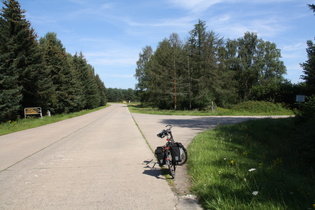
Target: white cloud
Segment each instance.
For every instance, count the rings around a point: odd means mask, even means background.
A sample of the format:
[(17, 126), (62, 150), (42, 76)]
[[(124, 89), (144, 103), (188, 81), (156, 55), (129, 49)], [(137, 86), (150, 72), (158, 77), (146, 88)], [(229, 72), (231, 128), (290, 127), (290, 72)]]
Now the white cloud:
[(31, 22), (31, 24), (48, 25), (47, 24), (53, 25), (51, 24), (57, 24), (57, 21), (49, 17), (42, 15), (44, 16), (35, 16), (28, 12), (26, 12), (26, 18), (30, 20)]
[(114, 6), (114, 4), (112, 3), (106, 3), (104, 4), (103, 4), (99, 7), (102, 9), (107, 9), (115, 7)]
[(135, 65), (137, 60), (138, 60), (138, 52), (135, 51), (137, 50), (129, 49), (124, 49), (116, 50), (110, 49), (106, 49), (103, 51), (98, 51), (88, 52), (84, 53), (84, 54), (89, 62), (90, 63), (94, 65), (102, 65), (111, 66), (115, 65), (120, 66), (133, 66)]
[(292, 60), (297, 61), (295, 60), (299, 60), (299, 62), (304, 62), (304, 59), (305, 61), (307, 57), (306, 48), (306, 44), (301, 42), (300, 42), (290, 45), (286, 45), (282, 47), (281, 48), (281, 53), (282, 57), (288, 61)]
[(304, 49), (306, 49), (306, 43), (304, 42), (297, 42), (299, 43), (295, 43), (291, 45), (285, 45), (282, 49), (286, 51), (294, 51)]
[(214, 5), (223, 1), (224, 0), (169, 0), (172, 5), (176, 7), (182, 8), (186, 10), (188, 10), (193, 13), (198, 13), (202, 12), (206, 10), (213, 5)]
[(68, 1), (76, 4), (85, 5), (86, 4), (86, 0), (68, 0)]
[(226, 12), (221, 14), (209, 16), (211, 18), (206, 21), (208, 27), (212, 27), (210, 29), (228, 38), (234, 39), (243, 36), (245, 32), (253, 32), (257, 33), (260, 38), (269, 38), (274, 37), (288, 30), (290, 26), (289, 25), (287, 18), (283, 17), (275, 12), (270, 11), (250, 12), (243, 13), (245, 12), (227, 10)]
[(222, 22), (226, 22), (231, 20), (231, 19), (230, 15), (226, 14), (223, 15), (219, 17), (218, 16), (218, 21)]

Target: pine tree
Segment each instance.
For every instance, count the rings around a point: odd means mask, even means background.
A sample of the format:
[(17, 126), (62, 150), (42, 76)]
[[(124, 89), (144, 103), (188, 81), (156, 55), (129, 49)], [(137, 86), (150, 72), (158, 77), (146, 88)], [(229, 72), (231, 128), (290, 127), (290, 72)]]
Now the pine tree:
[(315, 5), (313, 4), (308, 4), (309, 8), (312, 10), (313, 10), (314, 13), (315, 11)]
[(107, 93), (105, 85), (101, 80), (99, 76), (100, 75), (96, 75), (95, 77), (98, 91), (99, 93), (99, 97), (100, 101), (99, 102), (99, 106), (105, 106), (107, 103)]
[(55, 113), (66, 113), (81, 110), (80, 101), (80, 85), (78, 79), (75, 75), (71, 65), (71, 58), (66, 52), (64, 47), (59, 39), (57, 39), (57, 34), (50, 32), (40, 39), (41, 49), (43, 53), (48, 75), (52, 79), (53, 85), (53, 92), (50, 99), (50, 110)]
[(101, 103), (101, 97), (100, 92), (98, 88), (98, 84), (96, 78), (95, 71), (94, 67), (89, 64), (87, 64), (87, 68), (88, 74), (86, 82), (86, 92), (87, 104), (87, 108), (89, 109), (93, 109), (99, 107)]
[(148, 73), (150, 80), (148, 91), (149, 91), (149, 102), (160, 108), (165, 109), (172, 109), (173, 99), (172, 95), (173, 93), (173, 89), (172, 80), (173, 76), (171, 72), (172, 67), (171, 52), (171, 48), (170, 44), (167, 39), (165, 39), (159, 43), (157, 49), (151, 59), (150, 66), (150, 70)]
[(218, 52), (221, 47), (224, 43), (222, 38), (221, 38), (216, 34), (212, 31), (208, 32), (206, 29), (206, 25), (204, 21), (199, 20), (198, 24), (195, 25), (194, 29), (189, 32), (190, 36), (186, 44), (186, 48), (188, 51), (190, 75), (192, 99), (192, 107), (201, 109), (206, 108), (211, 105), (213, 101), (216, 101), (216, 97), (217, 93), (221, 90), (220, 82), (222, 78), (219, 77), (219, 64), (220, 62)]
[[(301, 76), (302, 79), (306, 81), (305, 82), (310, 93), (313, 94), (315, 93), (315, 45), (312, 40), (308, 40), (307, 43), (308, 48), (306, 49), (308, 58), (305, 62), (301, 64), (301, 66), (303, 69), (304, 75)], [(313, 4), (309, 4), (311, 5), (308, 5), (313, 12), (315, 13), (315, 5)]]
[(308, 48), (307, 48), (306, 52), (307, 51), (308, 60), (301, 64), (303, 71), (305, 75), (302, 75), (301, 78), (306, 81), (305, 82), (310, 92), (315, 93), (315, 44), (310, 40), (308, 40), (307, 43)]
[(141, 77), (146, 79), (146, 85), (149, 101), (150, 102), (159, 108), (176, 109), (182, 105), (183, 92), (182, 67), (184, 59), (183, 60), (184, 54), (183, 47), (178, 35), (174, 33), (170, 35), (169, 39), (165, 39), (158, 45), (157, 49), (146, 65), (146, 69), (145, 76)]
[(76, 53), (74, 56), (70, 55), (68, 55), (68, 59), (70, 60), (71, 67), (73, 76), (76, 81), (77, 90), (76, 92), (77, 106), (78, 110), (80, 110), (85, 109), (86, 105), (86, 100), (84, 86), (84, 81), (82, 81), (81, 70), (81, 60)]
[(84, 103), (84, 108), (88, 109), (92, 109), (98, 107), (101, 103), (100, 95), (95, 77), (95, 71), (93, 67), (89, 64), (87, 62), (82, 52), (80, 52), (79, 55), (77, 53), (74, 57), (73, 62), (74, 71), (75, 71), (82, 86), (83, 90), (83, 95), (82, 106)]
[[(22, 99), (21, 90), (21, 86), (18, 85), (18, 77), (17, 70), (12, 64), (13, 60), (10, 45), (8, 45), (8, 38), (10, 35), (10, 28), (9, 21), (6, 16), (5, 12), (6, 8), (2, 8), (0, 19), (0, 122), (16, 119), (18, 111), (20, 110), (20, 102)], [(3, 3), (8, 7), (8, 1)]]
[[(44, 67), (41, 54), (40, 54), (36, 35), (29, 22), (25, 19), (24, 12), (17, 1), (13, 0), (7, 0), (2, 3), (6, 7), (2, 8), (1, 17), (1, 63), (1, 74), (3, 74), (1, 79), (6, 83), (11, 82), (13, 84), (9, 86), (6, 84), (4, 86), (3, 98), (5, 105), (1, 101), (1, 106), (4, 105), (5, 109), (10, 110), (12, 116), (18, 114), (13, 112), (28, 106), (37, 106), (41, 105), (41, 101), (45, 96), (45, 88), (41, 86), (42, 84), (42, 76), (45, 77)], [(9, 99), (11, 102), (10, 109), (7, 103)]]
[(234, 64), (235, 66), (235, 58), (237, 46), (237, 42), (229, 40), (227, 40), (224, 45), (220, 46), (218, 50), (218, 73), (217, 78), (221, 78), (216, 81), (218, 86), (221, 88), (216, 89), (216, 95), (215, 93), (216, 100), (216, 104), (221, 107), (225, 107), (229, 105), (234, 104), (238, 102), (237, 85), (236, 81), (233, 79), (235, 76), (235, 72), (231, 70), (233, 66)]
[(184, 109), (186, 104), (183, 103), (185, 100), (187, 96), (187, 90), (185, 89), (184, 78), (183, 79), (185, 69), (182, 68), (184, 64), (185, 60), (185, 53), (183, 44), (178, 34), (174, 33), (172, 33), (169, 38), (170, 48), (171, 46), (170, 53), (170, 64), (171, 62), (170, 71), (170, 79), (172, 87), (173, 93), (172, 91), (173, 101), (173, 109), (175, 110), (179, 108), (180, 108)]

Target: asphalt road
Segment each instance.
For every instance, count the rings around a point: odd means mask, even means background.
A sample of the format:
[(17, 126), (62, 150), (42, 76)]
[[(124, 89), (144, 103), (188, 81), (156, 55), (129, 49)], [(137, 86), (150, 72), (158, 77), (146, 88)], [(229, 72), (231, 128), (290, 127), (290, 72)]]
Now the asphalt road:
[(155, 178), (147, 169), (146, 163), (155, 157), (144, 140), (131, 115), (125, 105), (113, 105), (105, 109), (90, 114), (56, 123), (8, 135), (0, 136), (0, 209), (138, 209), (173, 209), (177, 204), (178, 200), (165, 180)]
[(187, 146), (194, 136), (201, 131), (214, 127), (219, 124), (233, 123), (249, 119), (242, 117), (228, 117), (224, 118), (208, 117), (170, 116), (131, 114), (126, 106), (122, 104), (114, 104), (109, 107), (89, 114), (52, 124), (7, 135), (0, 136), (0, 209), (116, 209), (198, 209), (191, 197), (187, 196), (189, 185), (185, 168), (178, 167), (175, 186), (170, 187), (158, 166), (154, 165), (155, 159), (151, 149), (164, 144), (164, 140), (157, 138), (156, 134), (168, 124), (174, 124), (173, 133), (176, 141), (180, 141)]

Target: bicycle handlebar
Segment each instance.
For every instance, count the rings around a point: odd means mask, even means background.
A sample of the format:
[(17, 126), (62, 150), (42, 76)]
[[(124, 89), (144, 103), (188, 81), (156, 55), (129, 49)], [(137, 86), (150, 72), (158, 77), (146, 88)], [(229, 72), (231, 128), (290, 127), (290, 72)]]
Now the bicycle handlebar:
[(170, 131), (173, 126), (169, 124), (164, 127), (169, 127), (168, 131), (169, 130)]
[(159, 133), (156, 135), (160, 138), (163, 138), (171, 133), (171, 131), (172, 125), (166, 125), (166, 127), (170, 127), (168, 129), (164, 129)]

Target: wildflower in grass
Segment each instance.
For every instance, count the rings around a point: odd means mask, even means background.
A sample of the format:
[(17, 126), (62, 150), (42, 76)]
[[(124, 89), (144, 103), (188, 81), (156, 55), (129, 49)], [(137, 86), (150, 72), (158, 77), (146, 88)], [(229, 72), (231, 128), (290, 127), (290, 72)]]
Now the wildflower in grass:
[(315, 204), (313, 204), (313, 208), (315, 209)]
[(256, 169), (254, 168), (252, 168), (247, 171), (251, 172), (256, 171)]
[(258, 195), (259, 192), (257, 191), (253, 191), (252, 194), (253, 195), (255, 196)]
[(273, 168), (277, 167), (281, 165), (283, 161), (282, 162), (282, 158), (277, 158), (277, 159), (273, 161), (273, 163), (272, 168)]

